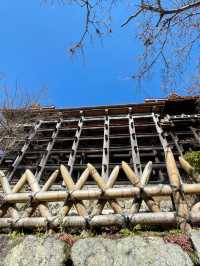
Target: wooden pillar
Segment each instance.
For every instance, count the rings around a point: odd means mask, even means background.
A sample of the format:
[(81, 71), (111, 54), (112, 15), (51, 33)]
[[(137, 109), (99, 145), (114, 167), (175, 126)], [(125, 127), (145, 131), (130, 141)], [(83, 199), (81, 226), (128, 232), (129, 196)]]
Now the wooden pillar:
[(109, 174), (109, 120), (108, 111), (106, 108), (105, 112), (106, 114), (104, 118), (104, 132), (103, 149), (102, 166), (102, 176), (104, 180), (108, 180)]
[(57, 123), (55, 129), (53, 133), (50, 141), (47, 146), (46, 151), (43, 155), (41, 160), (39, 164), (39, 169), (36, 173), (35, 175), (37, 180), (38, 180), (39, 183), (40, 180), (42, 175), (45, 168), (45, 166), (49, 157), (50, 154), (55, 142), (57, 136), (59, 132), (59, 128), (61, 127), (62, 122), (61, 118)]
[(73, 168), (75, 161), (77, 151), (80, 138), (83, 125), (84, 119), (83, 115), (83, 111), (80, 111), (80, 116), (81, 116), (79, 121), (78, 124), (74, 139), (72, 146), (71, 152), (69, 158), (68, 163), (69, 173), (71, 177), (73, 170)]
[(137, 142), (137, 140), (135, 128), (134, 119), (132, 113), (132, 108), (129, 108), (129, 129), (131, 145), (132, 154), (133, 166), (135, 172), (137, 176), (141, 176), (142, 172), (140, 160), (139, 149)]
[(19, 154), (16, 158), (13, 164), (12, 163), (12, 168), (11, 173), (10, 171), (7, 175), (8, 181), (12, 180), (14, 174), (18, 166), (22, 160), (32, 140), (35, 136), (42, 123), (41, 119), (40, 121), (39, 121), (35, 124), (33, 132), (30, 134), (26, 140), (24, 145), (21, 150)]

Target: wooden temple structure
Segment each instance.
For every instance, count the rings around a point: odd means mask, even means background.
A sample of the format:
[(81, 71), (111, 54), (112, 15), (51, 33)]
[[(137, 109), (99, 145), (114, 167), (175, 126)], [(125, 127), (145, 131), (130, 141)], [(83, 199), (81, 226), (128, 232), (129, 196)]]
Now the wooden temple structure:
[[(0, 230), (33, 229), (54, 230), (54, 231), (75, 229), (93, 229), (97, 227), (109, 227), (132, 228), (136, 225), (158, 225), (166, 229), (166, 226), (177, 226), (189, 234), (193, 226), (200, 226), (200, 175), (182, 156), (188, 151), (200, 151), (200, 97), (182, 97), (174, 94), (166, 99), (150, 99), (141, 104), (136, 104), (65, 109), (45, 108), (36, 105), (27, 112), (28, 123), (23, 123), (16, 126), (22, 128), (27, 138), (18, 140), (14, 149), (8, 152), (2, 150), (0, 162)], [(55, 214), (50, 207), (53, 202), (60, 203)], [(169, 206), (163, 208), (162, 202), (170, 202)], [(147, 208), (143, 209), (143, 202)], [(18, 110), (14, 115), (18, 115)]]
[[(26, 169), (30, 169), (34, 174), (40, 183), (44, 183), (49, 175), (62, 164), (66, 165), (74, 181), (77, 181), (82, 172), (86, 167), (87, 163), (92, 163), (104, 179), (107, 180), (114, 166), (124, 161), (128, 163), (139, 177), (148, 161), (152, 161), (153, 167), (150, 182), (155, 183), (165, 183), (167, 179), (167, 175), (164, 155), (164, 148), (167, 146), (171, 147), (179, 168), (178, 157), (189, 151), (196, 150), (200, 150), (200, 97), (182, 97), (175, 94), (166, 99), (149, 99), (141, 104), (133, 104), (113, 106), (88, 107), (82, 108), (67, 109), (43, 108), (39, 106), (34, 106), (28, 115), (30, 116), (30, 123), (22, 125), (25, 132), (29, 132), (26, 139), (20, 141), (14, 151), (2, 154), (0, 161), (0, 169), (5, 172), (9, 182), (16, 183), (19, 178)], [(120, 173), (118, 180), (118, 184), (124, 184), (126, 180), (124, 173)]]

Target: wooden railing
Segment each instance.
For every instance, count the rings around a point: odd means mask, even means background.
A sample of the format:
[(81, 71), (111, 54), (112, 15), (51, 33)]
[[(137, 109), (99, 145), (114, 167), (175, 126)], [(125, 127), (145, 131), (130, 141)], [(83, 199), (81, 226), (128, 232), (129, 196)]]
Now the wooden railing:
[[(102, 178), (93, 165), (89, 164), (75, 184), (65, 165), (61, 165), (59, 170), (53, 172), (45, 184), (41, 188), (36, 178), (31, 171), (27, 169), (12, 189), (4, 173), (0, 170), (0, 180), (3, 192), (0, 195), (0, 228), (39, 228), (43, 227), (47, 228), (69, 228), (74, 227), (89, 228), (113, 225), (127, 227), (139, 224), (152, 225), (157, 224), (162, 225), (171, 224), (179, 227), (184, 231), (190, 232), (192, 225), (200, 222), (200, 202), (198, 202), (191, 207), (187, 204), (186, 195), (196, 195), (200, 194), (200, 184), (198, 184), (200, 176), (195, 173), (191, 165), (181, 157), (179, 158), (181, 166), (192, 179), (193, 177), (194, 183), (188, 184), (182, 182), (173, 154), (170, 148), (166, 148), (165, 153), (165, 158), (167, 170), (169, 178), (169, 184), (148, 185), (152, 169), (152, 162), (148, 162), (141, 176), (137, 176), (126, 162), (122, 162), (121, 167), (130, 182), (131, 186), (125, 186), (115, 187), (116, 182), (119, 174), (120, 166), (115, 166), (110, 175), (107, 181)], [(173, 202), (174, 210), (170, 212), (165, 212), (161, 210), (156, 199), (159, 196), (168, 196)], [(59, 171), (63, 179), (66, 189), (58, 191), (50, 191), (50, 189), (58, 177)], [(56, 216), (52, 216), (48, 202), (63, 202)], [(83, 188), (90, 175), (95, 182), (98, 188)], [(133, 199), (130, 209), (126, 209), (121, 206), (121, 199)], [(139, 212), (143, 200), (149, 208), (149, 212)], [(87, 209), (84, 200), (93, 201), (95, 204), (92, 209)], [(18, 210), (16, 204), (19, 203), (28, 203), (24, 211)], [(103, 214), (103, 209), (108, 202), (112, 213), (110, 214)], [(32, 216), (37, 208), (41, 217)], [(20, 192), (28, 183), (29, 191)], [(76, 208), (76, 215), (69, 211), (73, 208)]]

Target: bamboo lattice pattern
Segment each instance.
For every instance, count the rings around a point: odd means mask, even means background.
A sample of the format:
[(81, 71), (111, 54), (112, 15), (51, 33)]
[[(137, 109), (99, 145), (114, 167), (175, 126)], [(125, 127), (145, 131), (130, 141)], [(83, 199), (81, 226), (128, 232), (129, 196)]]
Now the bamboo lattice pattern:
[[(165, 147), (165, 161), (168, 173), (169, 183), (165, 184), (148, 185), (152, 169), (152, 162), (147, 163), (140, 178), (135, 172), (124, 160), (120, 165), (114, 167), (107, 181), (100, 175), (93, 165), (88, 163), (87, 166), (75, 184), (68, 170), (64, 165), (60, 165), (60, 168), (54, 171), (43, 186), (40, 186), (36, 177), (28, 168), (15, 185), (11, 188), (7, 178), (1, 170), (0, 175), (0, 180), (3, 192), (0, 196), (0, 228), (50, 228), (54, 229), (59, 227), (66, 228), (76, 227), (81, 228), (91, 228), (105, 226), (118, 226), (129, 227), (138, 224), (152, 225), (157, 224), (163, 225), (170, 224), (178, 226), (185, 231), (190, 231), (192, 225), (200, 222), (200, 201), (189, 207), (186, 197), (200, 194), (200, 176), (196, 174), (190, 164), (181, 157), (179, 157), (180, 164), (188, 176), (192, 177), (194, 182), (190, 185), (182, 182), (174, 157), (170, 147)], [(159, 195), (171, 198), (174, 208), (171, 212), (162, 211), (156, 199)], [(125, 174), (131, 186), (115, 186), (119, 173), (120, 167)], [(52, 215), (47, 203), (59, 201), (63, 203), (56, 216)], [(60, 173), (65, 185), (64, 190), (50, 190), (55, 181)], [(130, 208), (126, 209), (121, 206), (120, 199), (132, 199), (132, 204)], [(92, 188), (85, 189), (84, 187), (89, 177), (93, 179), (97, 186)], [(17, 203), (27, 203), (26, 208), (21, 212), (17, 207)], [(144, 212), (140, 210), (142, 201), (148, 206), (148, 211)], [(111, 212), (110, 214), (104, 214), (104, 207), (109, 204)], [(87, 208), (85, 202), (86, 200), (94, 203), (92, 207)], [(21, 190), (28, 185), (29, 189), (23, 193)], [(38, 210), (38, 218), (35, 214), (35, 210)], [(76, 210), (76, 213), (72, 212), (72, 209)]]

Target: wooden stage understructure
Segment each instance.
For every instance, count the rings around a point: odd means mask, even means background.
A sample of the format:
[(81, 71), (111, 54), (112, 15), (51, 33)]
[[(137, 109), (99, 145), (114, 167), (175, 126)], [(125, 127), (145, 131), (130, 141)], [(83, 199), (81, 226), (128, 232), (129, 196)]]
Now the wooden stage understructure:
[[(199, 176), (183, 157), (186, 152), (200, 150), (200, 126), (199, 97), (180, 97), (176, 95), (168, 99), (160, 99), (148, 100), (143, 104), (115, 106), (105, 106), (92, 108), (60, 109), (41, 109), (31, 110), (30, 123), (21, 125), (28, 134), (25, 140), (19, 142), (13, 151), (2, 154), (0, 161), (0, 178), (2, 190), (0, 198), (0, 228), (13, 228), (48, 227), (53, 228), (66, 227), (91, 228), (111, 225), (126, 227), (138, 224), (178, 225), (183, 231), (189, 231), (193, 225), (200, 223), (200, 214), (198, 198), (200, 191)], [(173, 208), (169, 211), (164, 211), (159, 207), (158, 197), (167, 197), (172, 203)], [(62, 202), (57, 214), (52, 216), (48, 202)], [(122, 206), (124, 200), (132, 200), (131, 206), (127, 209)], [(17, 209), (17, 203), (28, 204), (23, 212)], [(140, 209), (144, 201), (147, 207), (146, 212)], [(188, 201), (189, 197), (197, 199), (192, 205)], [(92, 203), (92, 208), (85, 205), (85, 201)], [(35, 210), (39, 211), (39, 217), (35, 217)], [(108, 210), (105, 214), (105, 205)], [(27, 190), (21, 192), (22, 188)]]

